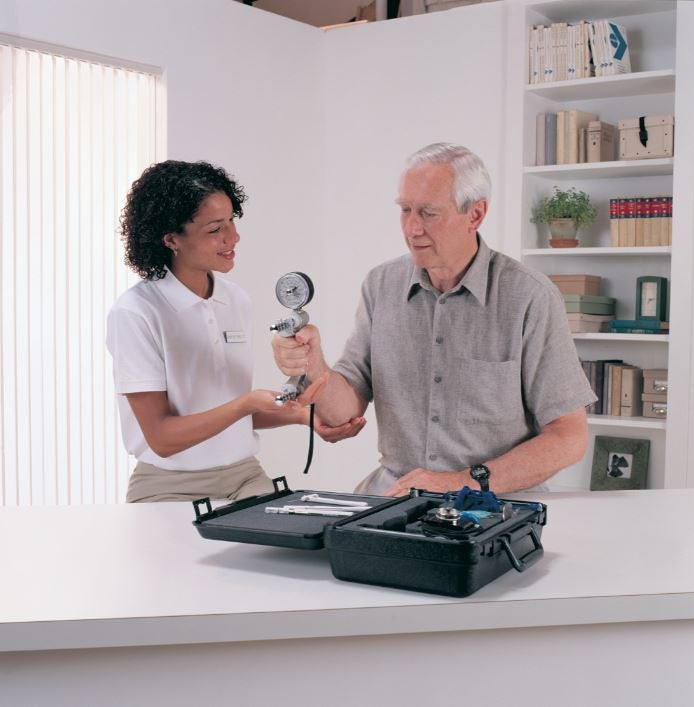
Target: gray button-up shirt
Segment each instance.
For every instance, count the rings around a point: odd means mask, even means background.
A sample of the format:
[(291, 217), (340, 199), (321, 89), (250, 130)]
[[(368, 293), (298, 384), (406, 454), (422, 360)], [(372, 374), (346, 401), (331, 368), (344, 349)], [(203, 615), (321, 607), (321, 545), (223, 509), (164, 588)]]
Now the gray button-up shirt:
[[(479, 251), (456, 287), (442, 294), (433, 287), (426, 271), (414, 266), (409, 254), (376, 267), (366, 277), (353, 331), (335, 368), (366, 401), (374, 401), (382, 466), (395, 478), (418, 467), (441, 471), (460, 470), (472, 464), (486, 462), (536, 434), (546, 424), (593, 402), (595, 397), (582, 370), (568, 327), (563, 298), (547, 277), (490, 248), (479, 238)], [(388, 478), (379, 485), (362, 487), (376, 493), (385, 490)]]

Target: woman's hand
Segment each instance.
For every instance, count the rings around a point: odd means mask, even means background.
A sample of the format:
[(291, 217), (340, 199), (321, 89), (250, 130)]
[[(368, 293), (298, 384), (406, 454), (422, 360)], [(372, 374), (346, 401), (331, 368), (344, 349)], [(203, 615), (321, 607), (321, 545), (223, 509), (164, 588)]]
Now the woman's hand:
[(242, 404), (246, 413), (251, 415), (257, 413), (277, 412), (281, 410), (288, 415), (299, 410), (305, 406), (311, 405), (327, 382), (329, 373), (326, 373), (310, 384), (303, 393), (299, 395), (296, 401), (287, 401), (278, 407), (275, 397), (280, 393), (277, 391), (258, 389), (253, 390), (241, 397)]
[(314, 428), (316, 433), (326, 442), (333, 443), (356, 436), (362, 430), (366, 423), (365, 417), (356, 417), (341, 425), (335, 427), (331, 427), (323, 423), (318, 416), (314, 417)]

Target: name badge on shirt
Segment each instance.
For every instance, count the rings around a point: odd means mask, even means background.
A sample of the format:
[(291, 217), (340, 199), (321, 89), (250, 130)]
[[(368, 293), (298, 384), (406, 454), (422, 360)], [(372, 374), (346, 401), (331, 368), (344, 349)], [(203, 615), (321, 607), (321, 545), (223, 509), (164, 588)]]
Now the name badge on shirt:
[(246, 336), (245, 332), (241, 331), (224, 331), (224, 336), (226, 343), (242, 343), (246, 342)]

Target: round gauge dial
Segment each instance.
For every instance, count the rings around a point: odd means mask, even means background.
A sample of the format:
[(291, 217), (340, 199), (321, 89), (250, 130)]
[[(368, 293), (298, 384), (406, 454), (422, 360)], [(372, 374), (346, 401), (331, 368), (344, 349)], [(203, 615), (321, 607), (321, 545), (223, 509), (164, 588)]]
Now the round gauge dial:
[(310, 302), (314, 293), (314, 287), (310, 278), (302, 272), (289, 272), (278, 279), (276, 286), (276, 294), (277, 298), (282, 305), (293, 310), (298, 310)]

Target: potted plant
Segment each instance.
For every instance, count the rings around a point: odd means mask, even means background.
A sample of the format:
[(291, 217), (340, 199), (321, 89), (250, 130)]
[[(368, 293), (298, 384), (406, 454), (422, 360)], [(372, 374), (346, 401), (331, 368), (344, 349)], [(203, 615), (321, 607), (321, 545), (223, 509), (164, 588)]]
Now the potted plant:
[(578, 228), (591, 223), (596, 219), (597, 209), (591, 203), (588, 194), (583, 191), (577, 191), (574, 186), (566, 190), (562, 190), (555, 186), (553, 196), (542, 198), (533, 210), (532, 223), (547, 223), (549, 227), (551, 236), (549, 243), (551, 247), (575, 247), (579, 244), (576, 236)]

